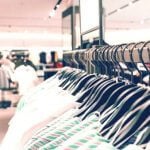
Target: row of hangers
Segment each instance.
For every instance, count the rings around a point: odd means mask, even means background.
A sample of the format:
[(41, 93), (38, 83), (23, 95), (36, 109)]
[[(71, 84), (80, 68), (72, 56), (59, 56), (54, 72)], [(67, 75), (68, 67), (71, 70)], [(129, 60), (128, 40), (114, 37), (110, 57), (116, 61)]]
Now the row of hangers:
[(96, 73), (109, 76), (110, 78), (117, 77), (121, 79), (127, 79), (133, 83), (143, 83), (143, 79), (146, 75), (148, 79), (148, 80), (145, 85), (150, 85), (150, 41), (145, 42), (134, 43), (115, 45), (111, 46), (109, 45), (103, 46), (99, 46), (88, 49), (71, 51), (67, 51), (63, 53), (63, 57), (66, 65), (77, 68), (82, 69), (89, 73)]

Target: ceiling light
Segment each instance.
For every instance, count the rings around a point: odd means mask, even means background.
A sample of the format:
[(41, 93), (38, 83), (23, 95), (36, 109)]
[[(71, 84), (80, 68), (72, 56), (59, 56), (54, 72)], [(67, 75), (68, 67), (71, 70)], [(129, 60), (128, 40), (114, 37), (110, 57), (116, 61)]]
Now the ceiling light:
[(56, 11), (53, 9), (52, 12), (50, 12), (49, 16), (50, 18), (54, 16)]
[(121, 11), (120, 7), (118, 10), (117, 8), (117, 12), (120, 12)]
[(49, 18), (53, 17), (55, 15), (55, 11), (60, 7), (60, 2), (61, 4), (62, 0), (58, 0), (51, 13), (50, 12)]
[(57, 3), (56, 8), (59, 8), (61, 6), (58, 4)]

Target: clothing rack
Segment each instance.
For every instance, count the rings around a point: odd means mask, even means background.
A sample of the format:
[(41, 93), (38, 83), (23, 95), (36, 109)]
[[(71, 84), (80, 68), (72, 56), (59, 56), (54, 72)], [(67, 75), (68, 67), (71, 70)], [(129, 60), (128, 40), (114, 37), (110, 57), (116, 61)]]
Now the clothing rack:
[(27, 50), (11, 50), (10, 55), (15, 56), (21, 56), (19, 57), (24, 56), (25, 56), (29, 54), (29, 51)]
[[(148, 84), (149, 86), (150, 84), (150, 66), (149, 68), (150, 60), (150, 41), (146, 41), (148, 42), (131, 43), (127, 44), (113, 45), (99, 46), (88, 49), (71, 51), (67, 51), (63, 53), (63, 57), (66, 65), (69, 66), (76, 68), (82, 69), (89, 73), (93, 73), (104, 74), (108, 75), (110, 78), (117, 77), (125, 78), (125, 75), (128, 71), (129, 80), (136, 83), (141, 82), (142, 82), (143, 75), (147, 75), (149, 79)], [(137, 79), (138, 77), (140, 81), (134, 81), (134, 80), (135, 75)], [(139, 64), (141, 64), (141, 68), (138, 67)]]

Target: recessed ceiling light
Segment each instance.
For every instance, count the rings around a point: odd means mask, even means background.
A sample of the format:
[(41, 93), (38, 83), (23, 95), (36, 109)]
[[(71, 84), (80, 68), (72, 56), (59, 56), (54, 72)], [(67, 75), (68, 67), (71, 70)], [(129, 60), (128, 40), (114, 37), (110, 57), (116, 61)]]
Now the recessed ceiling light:
[(53, 17), (54, 16), (56, 11), (53, 9), (51, 13), (50, 11), (49, 17)]

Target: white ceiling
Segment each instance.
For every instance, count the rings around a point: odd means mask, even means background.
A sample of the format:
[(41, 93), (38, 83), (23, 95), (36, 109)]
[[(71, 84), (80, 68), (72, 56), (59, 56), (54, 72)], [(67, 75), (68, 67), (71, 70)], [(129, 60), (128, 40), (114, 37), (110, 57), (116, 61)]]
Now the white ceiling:
[[(115, 28), (119, 29), (120, 28), (129, 29), (150, 28), (150, 0), (112, 0), (103, 0), (104, 4), (106, 17), (106, 27), (109, 28)], [(110, 13), (114, 11), (114, 13), (110, 14)], [(123, 9), (118, 9), (121, 8)], [(123, 7), (124, 6), (126, 7)]]
[(57, 2), (57, 0), (0, 0), (0, 30), (1, 32), (6, 31), (10, 31), (8, 32), (14, 31), (18, 31), (22, 32), (23, 31), (27, 31), (32, 32), (30, 31), (38, 32), (41, 30), (57, 32), (58, 31), (59, 32), (60, 31), (61, 23), (61, 13), (64, 8), (68, 5), (68, 0), (63, 0), (61, 4), (59, 9), (57, 11), (55, 17), (50, 19), (49, 16), (48, 18), (50, 12), (54, 7)]
[[(53, 18), (49, 18), (49, 14), (54, 7), (58, 0), (0, 0), (0, 47), (10, 46), (8, 47), (16, 46), (20, 47), (21, 46), (44, 46), (48, 47), (53, 46), (62, 46), (62, 40), (60, 36), (62, 32), (61, 27), (62, 23), (61, 16), (62, 11), (68, 7), (74, 0), (63, 0), (60, 6), (56, 12), (56, 14)], [(150, 0), (138, 0), (138, 1), (129, 6), (106, 17), (106, 28), (114, 29), (123, 28), (128, 28), (126, 29), (134, 28), (132, 29), (139, 28), (150, 28)], [(103, 0), (104, 5), (105, 9), (106, 15), (113, 11), (118, 9), (123, 6), (130, 3), (130, 2), (135, 0)], [(2, 32), (7, 33), (37, 33), (30, 36), (28, 40), (27, 37), (19, 38), (22, 36), (17, 34), (18, 38), (13, 38), (14, 34), (8, 35), (8, 38), (4, 38)], [(49, 34), (48, 38), (42, 37), (41, 41), (40, 37), (43, 33), (45, 34)], [(144, 19), (144, 23), (140, 22)], [(52, 36), (56, 34), (56, 37)], [(79, 0), (75, 0), (73, 2), (77, 1)], [(34, 38), (38, 36), (39, 38)]]
[(62, 46), (62, 39), (61, 35), (62, 31), (61, 27), (62, 23), (61, 17), (62, 11), (71, 5), (72, 1), (73, 0), (62, 0), (60, 6), (57, 10), (54, 17), (50, 18), (49, 19), (49, 15), (52, 10), (58, 1), (59, 0), (0, 0), (0, 50), (7, 49), (11, 49), (16, 48), (20, 49), (24, 48), (28, 49), (33, 47), (38, 48), (42, 47), (50, 49), (54, 49), (61, 48)]

